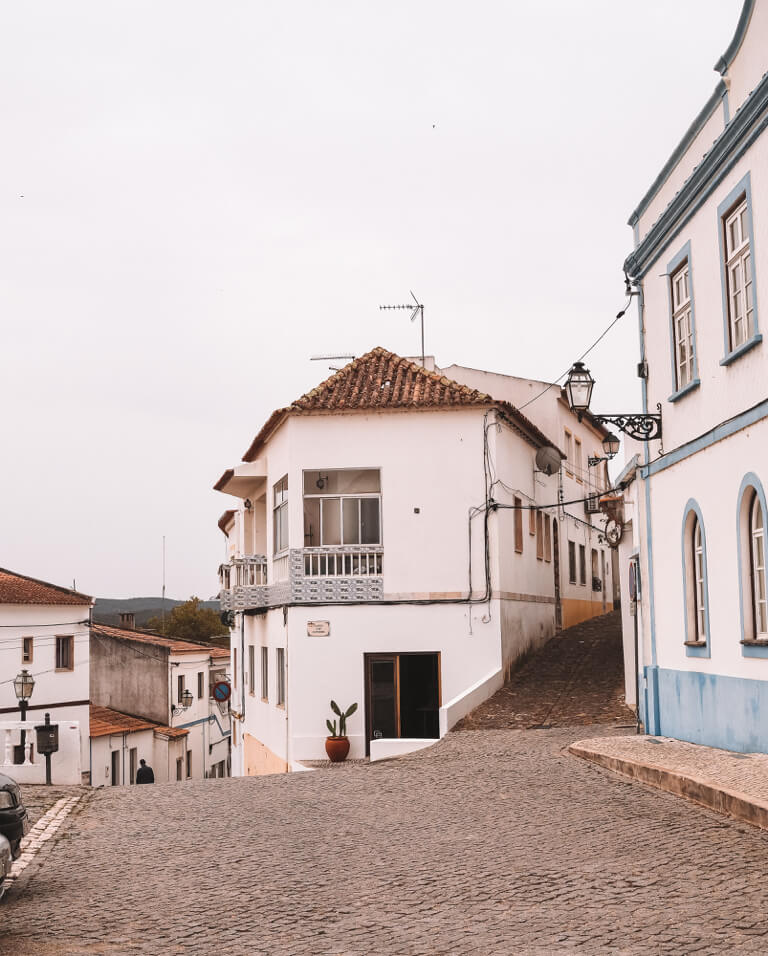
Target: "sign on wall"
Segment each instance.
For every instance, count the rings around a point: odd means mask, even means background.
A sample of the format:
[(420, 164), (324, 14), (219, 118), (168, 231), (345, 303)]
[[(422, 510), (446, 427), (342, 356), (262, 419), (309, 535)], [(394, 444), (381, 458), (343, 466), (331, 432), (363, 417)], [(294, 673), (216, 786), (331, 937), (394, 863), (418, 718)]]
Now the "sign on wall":
[(314, 637), (328, 637), (330, 634), (330, 621), (309, 621), (307, 624), (307, 636)]

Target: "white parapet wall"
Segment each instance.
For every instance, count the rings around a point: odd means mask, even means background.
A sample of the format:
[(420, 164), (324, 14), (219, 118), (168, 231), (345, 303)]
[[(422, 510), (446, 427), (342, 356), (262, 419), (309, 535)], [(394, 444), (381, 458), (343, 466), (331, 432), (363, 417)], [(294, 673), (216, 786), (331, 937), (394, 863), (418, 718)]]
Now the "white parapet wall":
[[(37, 752), (36, 721), (0, 721), (0, 771), (22, 785), (46, 783), (46, 758)], [(78, 785), (82, 783), (81, 766), (80, 725), (78, 721), (52, 721), (50, 727), (58, 727), (58, 751), (51, 755), (51, 779), (53, 786)], [(21, 742), (21, 730), (26, 732), (23, 763), (14, 763), (14, 749)]]
[(504, 685), (504, 678), (503, 669), (498, 669), (491, 672), (440, 708), (439, 713), (439, 722), (440, 736), (443, 737), (457, 722), (499, 690)]
[(421, 738), (379, 738), (370, 741), (370, 762), (392, 758), (424, 749), (436, 743), (437, 739)]

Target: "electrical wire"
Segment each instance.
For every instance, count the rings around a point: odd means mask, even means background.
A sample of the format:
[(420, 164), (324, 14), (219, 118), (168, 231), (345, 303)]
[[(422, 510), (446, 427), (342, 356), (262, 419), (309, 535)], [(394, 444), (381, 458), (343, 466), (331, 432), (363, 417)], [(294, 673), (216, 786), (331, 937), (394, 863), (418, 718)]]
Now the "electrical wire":
[[(586, 357), (599, 343), (613, 327), (625, 314), (630, 305), (632, 296), (630, 295), (627, 302), (623, 308), (601, 334), (576, 361), (580, 361)], [(558, 383), (563, 378), (568, 375), (571, 366), (566, 370), (544, 389), (525, 403), (517, 407), (517, 411), (521, 411), (540, 398)]]

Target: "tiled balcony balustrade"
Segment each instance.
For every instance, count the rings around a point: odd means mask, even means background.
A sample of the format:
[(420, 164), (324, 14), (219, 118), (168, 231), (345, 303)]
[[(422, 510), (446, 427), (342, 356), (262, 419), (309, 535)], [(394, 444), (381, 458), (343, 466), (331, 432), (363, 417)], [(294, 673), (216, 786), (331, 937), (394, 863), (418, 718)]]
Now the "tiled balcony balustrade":
[(383, 600), (383, 546), (341, 546), (293, 549), (273, 563), (273, 583), (267, 586), (266, 559), (258, 558), (263, 564), (263, 583), (238, 584), (239, 577), (238, 562), (254, 559), (234, 559), (231, 565), (224, 565), (220, 570), (222, 589), (219, 596), (222, 610), (243, 611), (276, 606), (286, 603), (311, 603), (371, 601)]
[(222, 611), (239, 611), (267, 606), (267, 558), (262, 555), (249, 555), (231, 559), (230, 563), (221, 565), (219, 569), (221, 588), (219, 597)]

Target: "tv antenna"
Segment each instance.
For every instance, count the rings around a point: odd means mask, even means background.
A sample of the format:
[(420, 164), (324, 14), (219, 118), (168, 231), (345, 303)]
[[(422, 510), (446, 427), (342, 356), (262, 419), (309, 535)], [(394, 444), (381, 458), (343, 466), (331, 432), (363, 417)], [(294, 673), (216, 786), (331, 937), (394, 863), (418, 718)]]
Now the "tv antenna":
[(412, 311), (411, 318), (412, 323), (416, 319), (417, 315), (420, 317), (421, 329), (421, 357), (422, 367), (425, 363), (424, 330), (424, 305), (419, 303), (412, 290), (411, 295), (415, 304), (383, 305), (378, 306), (380, 310), (408, 310)]
[[(341, 360), (351, 361), (355, 359), (355, 354), (341, 354), (337, 355), (331, 354), (322, 354), (320, 355), (314, 355), (310, 357), (310, 361), (321, 361), (332, 360), (336, 361)], [(329, 366), (329, 370), (334, 371), (339, 371), (341, 367), (333, 366)]]

